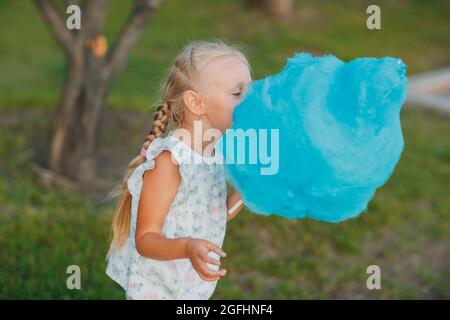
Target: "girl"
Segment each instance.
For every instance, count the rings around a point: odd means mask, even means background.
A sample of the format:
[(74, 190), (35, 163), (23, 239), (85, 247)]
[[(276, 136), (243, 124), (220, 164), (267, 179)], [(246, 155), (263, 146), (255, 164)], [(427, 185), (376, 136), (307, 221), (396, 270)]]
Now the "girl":
[[(218, 280), (226, 274), (226, 269), (219, 270), (220, 258), (227, 256), (221, 248), (225, 233), (227, 221), (231, 220), (243, 207), (239, 194), (235, 192), (228, 196), (223, 164), (211, 161), (219, 152), (206, 152), (207, 145), (202, 138), (206, 130), (219, 130), (222, 135), (231, 124), (233, 108), (241, 101), (251, 80), (251, 69), (243, 52), (222, 42), (195, 41), (187, 45), (176, 59), (162, 87), (162, 101), (155, 113), (153, 126), (143, 145), (141, 154), (131, 161), (121, 187), (121, 193), (112, 224), (112, 240), (107, 256), (108, 263), (106, 273), (125, 289), (127, 299), (209, 299), (214, 291)], [(163, 138), (170, 119), (178, 129), (171, 131)], [(182, 139), (181, 131), (186, 132), (194, 139)], [(197, 123), (202, 129), (200, 135), (196, 133)], [(234, 214), (226, 214), (231, 207)], [(193, 164), (189, 159), (200, 160)]]

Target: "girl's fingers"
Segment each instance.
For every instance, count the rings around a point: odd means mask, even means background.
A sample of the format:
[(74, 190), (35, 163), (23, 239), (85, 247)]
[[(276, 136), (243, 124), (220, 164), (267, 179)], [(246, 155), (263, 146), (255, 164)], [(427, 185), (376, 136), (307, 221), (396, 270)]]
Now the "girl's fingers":
[(200, 275), (201, 278), (206, 281), (215, 281), (219, 279), (220, 279), (220, 277), (212, 278), (206, 278), (202, 275)]
[(209, 250), (211, 250), (215, 252), (222, 257), (226, 257), (226, 253), (218, 246), (212, 243), (208, 242), (208, 246), (207, 246)]
[(214, 278), (218, 277), (219, 278), (225, 275), (227, 271), (226, 269), (223, 269), (219, 271), (209, 269), (206, 265), (201, 268), (201, 270), (203, 275), (208, 278)]
[(226, 275), (227, 271), (226, 269), (223, 269), (219, 271), (209, 269), (205, 263), (201, 261), (199, 261), (197, 265), (196, 263), (196, 268), (197, 272), (202, 279), (206, 281), (213, 281), (217, 280)]
[(200, 276), (203, 280), (208, 281), (215, 281), (221, 278), (219, 277), (221, 276), (209, 276), (202, 273), (199, 273)]
[(204, 262), (220, 266), (221, 264), (221, 262), (208, 256), (209, 255), (205, 254), (203, 256), (202, 254), (202, 259)]
[[(198, 255), (195, 260), (194, 265), (195, 263), (195, 268), (197, 269), (199, 274), (202, 274), (207, 277), (220, 277), (225, 275), (227, 271), (224, 269), (218, 270), (220, 271), (210, 269), (206, 264), (206, 263), (200, 255)], [(221, 263), (214, 259), (207, 257), (210, 259), (207, 263), (215, 264), (220, 265), (220, 264)]]

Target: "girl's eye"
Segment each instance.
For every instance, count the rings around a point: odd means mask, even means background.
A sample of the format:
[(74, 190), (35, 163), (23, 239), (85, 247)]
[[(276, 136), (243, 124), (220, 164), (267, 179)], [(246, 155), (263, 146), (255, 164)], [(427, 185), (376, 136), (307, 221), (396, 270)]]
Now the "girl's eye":
[(241, 95), (241, 92), (237, 92), (239, 93), (233, 93), (233, 95), (237, 97)]

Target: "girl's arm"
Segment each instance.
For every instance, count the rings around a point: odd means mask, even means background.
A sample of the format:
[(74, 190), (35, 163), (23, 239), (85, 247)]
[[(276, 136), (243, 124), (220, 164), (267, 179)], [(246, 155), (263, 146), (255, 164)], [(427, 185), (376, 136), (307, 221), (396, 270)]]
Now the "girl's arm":
[(155, 167), (151, 170), (147, 170), (144, 174), (140, 200), (139, 199), (138, 210), (135, 238), (137, 252), (142, 256), (158, 260), (171, 260), (188, 258), (201, 278), (206, 281), (214, 281), (226, 275), (226, 270), (213, 270), (208, 267), (207, 263), (220, 266), (220, 261), (212, 258), (207, 254), (211, 251), (215, 251), (220, 256), (225, 257), (226, 255), (219, 246), (206, 240), (187, 237), (183, 238), (169, 239), (162, 236), (162, 231), (165, 221), (166, 216), (177, 193), (181, 181), (178, 165), (173, 160), (169, 151), (164, 151), (155, 158)]
[(181, 180), (179, 173), (178, 165), (173, 160), (169, 151), (164, 151), (155, 158), (155, 168), (145, 171), (143, 178), (143, 183), (140, 200), (139, 201), (135, 236), (136, 248), (139, 254), (143, 256), (159, 260), (168, 260), (186, 258), (187, 254), (186, 249), (189, 238), (185, 238), (169, 239), (162, 236), (162, 230), (165, 220), (167, 214), (178, 190)]
[[(244, 206), (243, 202), (241, 200), (241, 204), (237, 207), (235, 207), (235, 206), (241, 199), (240, 193), (236, 191), (232, 193), (227, 197), (227, 221), (229, 221), (235, 217), (242, 209)], [(229, 210), (232, 209), (234, 210), (232, 214), (228, 214)]]

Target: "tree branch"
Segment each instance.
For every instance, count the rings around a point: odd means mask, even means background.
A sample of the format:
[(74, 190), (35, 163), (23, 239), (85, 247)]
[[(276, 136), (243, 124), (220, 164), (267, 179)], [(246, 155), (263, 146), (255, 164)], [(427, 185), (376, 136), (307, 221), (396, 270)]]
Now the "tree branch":
[(127, 62), (127, 58), (131, 50), (136, 44), (139, 38), (145, 29), (150, 19), (160, 4), (161, 0), (136, 0), (135, 6), (128, 18), (125, 26), (122, 30), (119, 36), (115, 46), (108, 56), (104, 70), (105, 73), (108, 78), (113, 76), (121, 71), (125, 68)]
[(71, 5), (78, 5), (79, 7), (79, 4), (77, 0), (64, 0), (64, 3), (66, 8)]
[(41, 13), (44, 19), (47, 23), (53, 35), (57, 41), (69, 57), (73, 49), (73, 45), (74, 37), (67, 28), (64, 22), (63, 18), (58, 11), (56, 7), (51, 1), (47, 0), (34, 0), (35, 4)]

